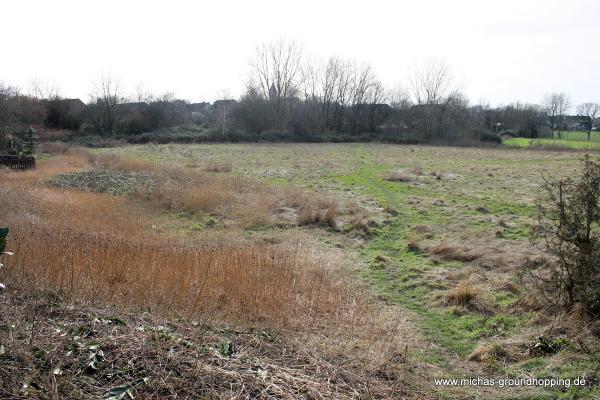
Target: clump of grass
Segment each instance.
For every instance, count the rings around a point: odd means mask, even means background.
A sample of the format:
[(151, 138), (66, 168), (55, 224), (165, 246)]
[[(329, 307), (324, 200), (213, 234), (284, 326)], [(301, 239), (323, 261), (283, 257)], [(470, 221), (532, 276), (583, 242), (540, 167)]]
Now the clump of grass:
[(415, 253), (421, 253), (423, 250), (422, 242), (423, 238), (422, 236), (415, 235), (414, 237), (410, 238), (407, 242), (407, 249), (412, 252)]
[(407, 173), (413, 175), (417, 176), (421, 176), (423, 173), (423, 169), (422, 165), (418, 164), (415, 164), (406, 170)]
[(390, 181), (397, 182), (411, 182), (414, 180), (414, 176), (407, 173), (403, 171), (392, 171), (386, 175), (386, 179)]
[(384, 178), (390, 181), (401, 182), (411, 182), (415, 180), (415, 179), (423, 174), (423, 169), (420, 164), (416, 164), (404, 170), (399, 170), (393, 171), (387, 174)]
[(443, 260), (452, 260), (464, 262), (468, 262), (473, 261), (483, 256), (475, 250), (465, 246), (456, 244), (443, 242), (435, 246), (429, 248), (428, 251), (430, 254), (435, 256)]
[(492, 366), (498, 362), (514, 362), (519, 360), (522, 356), (510, 349), (506, 345), (499, 343), (494, 343), (494, 344), (482, 346), (473, 351), (469, 356), (469, 361), (482, 362)]
[(369, 219), (361, 212), (353, 215), (353, 217), (350, 221), (345, 228), (345, 231), (354, 231), (358, 232), (364, 236), (369, 236), (371, 233), (371, 228)]
[(300, 207), (298, 212), (297, 221), (298, 225), (302, 226), (309, 225), (317, 225), (320, 220), (320, 211), (315, 208), (312, 204), (307, 203)]
[(204, 170), (204, 171), (208, 172), (227, 173), (232, 171), (232, 164), (231, 162), (213, 161), (214, 162), (209, 162), (205, 165)]
[(235, 215), (244, 227), (252, 227), (268, 225), (271, 221), (272, 217), (273, 201), (266, 194), (262, 193), (257, 195), (247, 197), (244, 206), (243, 206), (236, 210)]
[(461, 282), (446, 295), (446, 303), (456, 305), (466, 306), (473, 303), (481, 294), (481, 290), (475, 286), (471, 280), (465, 280)]
[(338, 207), (337, 202), (333, 201), (332, 200), (323, 214), (322, 223), (332, 228), (336, 228), (337, 226), (337, 222), (336, 220), (338, 211)]
[(337, 228), (337, 202), (331, 200), (324, 210), (317, 205), (307, 201), (298, 211), (297, 223), (301, 226), (309, 225), (328, 226), (332, 228)]

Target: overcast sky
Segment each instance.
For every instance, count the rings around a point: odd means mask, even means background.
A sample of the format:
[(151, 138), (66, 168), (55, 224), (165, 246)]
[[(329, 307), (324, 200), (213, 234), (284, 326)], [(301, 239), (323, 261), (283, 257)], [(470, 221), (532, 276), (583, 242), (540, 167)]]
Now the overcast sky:
[(444, 59), (465, 82), (463, 90), (474, 103), (484, 98), (494, 105), (518, 100), (537, 103), (545, 92), (566, 91), (575, 103), (600, 100), (600, 0), (509, 0), (327, 1), (247, 1), (147, 1), (113, 0), (59, 1), (3, 0), (0, 4), (0, 81), (16, 85), (25, 90), (32, 79), (55, 82), (63, 96), (87, 99), (94, 80), (103, 74), (110, 74), (120, 80), (132, 94), (139, 83), (155, 93), (171, 91), (178, 96), (194, 101), (215, 99), (225, 91), (236, 97), (243, 91), (256, 45), (284, 38), (299, 41), (306, 53), (317, 58), (335, 55), (371, 64), (381, 80), (388, 86), (403, 85), (410, 69), (431, 57)]

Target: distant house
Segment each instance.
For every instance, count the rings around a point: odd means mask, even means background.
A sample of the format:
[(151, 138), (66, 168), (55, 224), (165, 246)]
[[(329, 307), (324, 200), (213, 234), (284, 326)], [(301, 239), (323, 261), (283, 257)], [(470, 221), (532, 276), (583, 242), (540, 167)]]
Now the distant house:
[(116, 105), (115, 107), (115, 111), (125, 114), (136, 113), (142, 113), (148, 107), (148, 103), (144, 102), (131, 102), (129, 103), (121, 103)]
[(564, 130), (573, 131), (587, 131), (588, 127), (587, 121), (585, 117), (577, 116), (565, 116), (561, 124)]
[(235, 107), (233, 106), (237, 105), (237, 101), (233, 99), (226, 99), (224, 100), (216, 100), (213, 104), (213, 109), (216, 110), (222, 109), (223, 107), (228, 108)]
[(212, 111), (212, 105), (208, 102), (201, 102), (199, 103), (192, 103), (187, 105), (189, 111), (191, 115), (193, 122), (197, 123), (201, 123), (205, 122), (209, 118)]
[(225, 100), (217, 100), (213, 103), (212, 110), (213, 116), (217, 115), (217, 119), (218, 118), (224, 115), (229, 115), (232, 111), (239, 103), (235, 100)]
[(188, 105), (189, 110), (193, 113), (207, 113), (211, 111), (211, 104), (208, 102), (201, 102), (199, 103), (192, 103)]
[(229, 123), (230, 116), (236, 107), (239, 103), (235, 100), (218, 100), (213, 103), (211, 117), (213, 121), (220, 125), (223, 131)]

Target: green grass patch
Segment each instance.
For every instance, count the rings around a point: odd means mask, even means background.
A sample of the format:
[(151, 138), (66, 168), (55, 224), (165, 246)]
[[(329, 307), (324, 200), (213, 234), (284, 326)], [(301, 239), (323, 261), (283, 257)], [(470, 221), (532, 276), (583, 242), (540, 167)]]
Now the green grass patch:
[(515, 147), (525, 148), (541, 146), (549, 146), (562, 147), (570, 149), (583, 150), (600, 150), (600, 142), (594, 141), (589, 141), (591, 142), (580, 140), (556, 139), (542, 138), (538, 139), (520, 138), (511, 138), (503, 141), (504, 145)]

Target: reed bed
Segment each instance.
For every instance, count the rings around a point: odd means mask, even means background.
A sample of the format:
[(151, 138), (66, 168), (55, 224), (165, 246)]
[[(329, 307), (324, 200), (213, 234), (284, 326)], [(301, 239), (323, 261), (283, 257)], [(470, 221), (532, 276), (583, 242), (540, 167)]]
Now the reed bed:
[[(3, 277), (9, 284), (24, 287), (57, 289), (70, 299), (102, 302), (186, 316), (190, 318), (276, 325), (300, 324), (323, 317), (332, 319), (350, 316), (359, 303), (345, 280), (335, 276), (326, 259), (315, 247), (301, 241), (276, 244), (256, 243), (243, 239), (239, 233), (229, 230), (216, 238), (192, 241), (174, 234), (156, 231), (151, 217), (154, 204), (175, 208), (202, 209), (244, 216), (248, 224), (255, 223), (270, 212), (269, 190), (260, 185), (229, 178), (225, 180), (193, 173), (187, 177), (197, 183), (205, 179), (204, 184), (192, 186), (180, 183), (182, 175), (169, 170), (162, 170), (169, 175), (150, 195), (150, 204), (140, 202), (139, 198), (107, 196), (103, 194), (51, 188), (35, 183), (37, 179), (16, 180), (10, 172), (0, 173), (0, 205), (0, 224), (11, 227), (11, 249), (17, 256), (6, 261)], [(48, 169), (55, 171), (56, 166), (49, 164), (36, 171), (40, 179), (49, 175)], [(150, 164), (133, 162), (128, 164), (131, 168), (148, 168)], [(68, 168), (85, 168), (85, 163), (78, 162)], [(240, 193), (250, 199), (241, 207)]]

